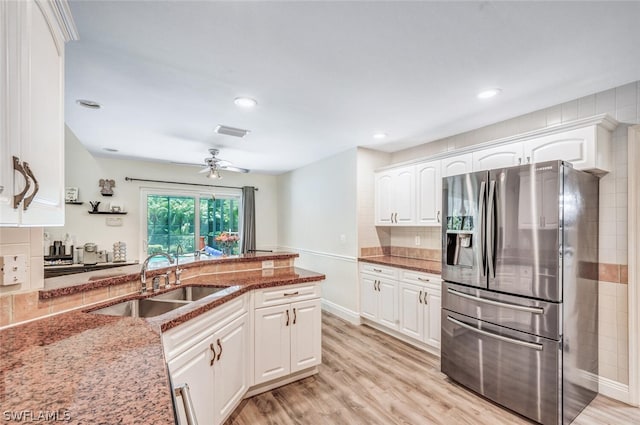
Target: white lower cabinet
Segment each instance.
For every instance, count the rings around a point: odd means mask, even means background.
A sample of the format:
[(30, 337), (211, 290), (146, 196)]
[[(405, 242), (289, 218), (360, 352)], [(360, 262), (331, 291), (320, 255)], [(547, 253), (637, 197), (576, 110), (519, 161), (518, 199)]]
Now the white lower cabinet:
[(426, 344), (430, 348), (439, 350), (440, 346), (441, 280), (439, 276), (431, 274), (384, 266), (360, 263), (361, 305), (360, 314), (363, 318), (381, 325), (385, 330), (396, 331), (419, 343)]
[(254, 379), (254, 384), (262, 384), (317, 365), (321, 363), (321, 309), (320, 298), (283, 304), (269, 307), (256, 308), (254, 319), (255, 338)]

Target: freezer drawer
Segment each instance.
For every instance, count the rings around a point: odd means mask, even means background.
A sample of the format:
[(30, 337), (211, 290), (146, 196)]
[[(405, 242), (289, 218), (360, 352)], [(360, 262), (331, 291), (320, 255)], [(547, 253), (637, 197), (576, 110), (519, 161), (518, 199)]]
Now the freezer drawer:
[(484, 321), (531, 334), (545, 337), (551, 339), (560, 339), (562, 334), (560, 317), (561, 311), (561, 304), (493, 292), (445, 282), (442, 291), (442, 302), (443, 308)]
[(501, 327), (442, 309), (442, 325), (441, 370), (452, 379), (474, 391), (524, 416), (543, 424), (557, 424), (561, 418), (560, 412), (561, 406), (561, 342), (535, 336)]

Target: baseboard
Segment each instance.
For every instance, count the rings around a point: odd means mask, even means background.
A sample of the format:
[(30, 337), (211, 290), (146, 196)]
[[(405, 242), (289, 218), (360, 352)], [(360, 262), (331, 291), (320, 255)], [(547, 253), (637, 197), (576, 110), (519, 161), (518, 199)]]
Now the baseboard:
[(250, 388), (244, 396), (245, 399), (271, 390), (278, 387), (300, 380), (318, 373), (318, 369), (317, 365), (312, 367), (287, 376), (264, 383), (256, 385)]
[(360, 315), (356, 312), (339, 305), (327, 300), (322, 299), (322, 310), (332, 314), (355, 325), (361, 325), (361, 320)]
[(630, 404), (631, 402), (629, 390), (629, 386), (613, 380), (604, 377), (598, 376), (598, 383), (599, 393), (603, 395), (625, 403)]

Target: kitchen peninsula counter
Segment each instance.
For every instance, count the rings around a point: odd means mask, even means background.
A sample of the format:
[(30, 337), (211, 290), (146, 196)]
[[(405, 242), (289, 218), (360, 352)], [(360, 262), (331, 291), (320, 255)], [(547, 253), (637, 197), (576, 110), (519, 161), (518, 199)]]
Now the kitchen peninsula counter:
[(359, 257), (358, 262), (364, 262), (395, 267), (416, 271), (440, 275), (442, 270), (440, 261), (435, 261), (411, 258), (387, 255), (379, 255), (381, 256)]
[[(85, 312), (96, 308), (92, 307), (60, 314), (13, 326), (0, 330), (0, 397), (3, 409), (3, 420), (18, 422), (17, 415), (30, 418), (57, 415), (58, 420), (68, 419), (68, 423), (84, 423), (175, 424), (169, 378), (162, 345), (161, 332), (255, 289), (324, 280), (325, 275), (294, 267), (211, 274), (189, 281), (188, 285), (208, 285), (229, 287), (227, 293), (210, 301), (204, 298), (168, 314), (148, 319), (100, 315)], [(139, 295), (131, 295), (106, 302), (98, 307), (129, 299), (143, 297)]]

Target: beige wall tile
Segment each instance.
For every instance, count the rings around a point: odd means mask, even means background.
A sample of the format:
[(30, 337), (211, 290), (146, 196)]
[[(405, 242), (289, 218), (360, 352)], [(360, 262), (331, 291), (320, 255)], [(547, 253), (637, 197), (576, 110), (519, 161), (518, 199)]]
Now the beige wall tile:
[(83, 299), (82, 303), (85, 305), (94, 303), (105, 300), (109, 298), (109, 287), (100, 288), (83, 293)]
[(50, 302), (53, 313), (64, 311), (82, 306), (83, 302), (83, 294), (81, 293), (66, 296), (54, 298)]
[(12, 303), (12, 295), (5, 295), (0, 297), (0, 327), (5, 326), (11, 323)]
[(19, 322), (43, 316), (50, 313), (50, 304), (49, 300), (38, 301), (38, 291), (34, 291), (30, 292), (13, 294), (13, 322)]

